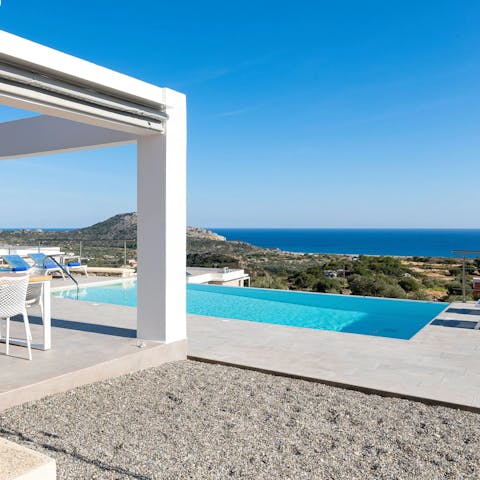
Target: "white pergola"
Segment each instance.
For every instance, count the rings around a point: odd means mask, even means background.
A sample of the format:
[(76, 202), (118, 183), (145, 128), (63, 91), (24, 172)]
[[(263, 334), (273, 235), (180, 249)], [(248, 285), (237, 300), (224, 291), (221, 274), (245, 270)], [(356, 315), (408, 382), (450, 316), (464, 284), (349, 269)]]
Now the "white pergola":
[[(185, 280), (186, 222), (186, 100), (184, 94), (165, 88), (161, 88), (52, 49), (0, 30), (0, 104), (40, 113), (32, 118), (0, 123), (0, 160), (136, 143), (138, 170), (138, 287), (137, 338), (168, 343), (184, 341), (186, 337), (186, 284)], [(2, 208), (8, 208), (8, 199), (3, 198)]]

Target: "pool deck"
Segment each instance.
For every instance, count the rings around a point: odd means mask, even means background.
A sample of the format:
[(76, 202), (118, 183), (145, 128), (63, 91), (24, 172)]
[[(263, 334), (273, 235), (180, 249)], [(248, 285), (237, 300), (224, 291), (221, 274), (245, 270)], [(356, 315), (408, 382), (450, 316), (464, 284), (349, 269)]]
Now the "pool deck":
[[(428, 325), (410, 340), (406, 340), (301, 328), (193, 315), (188, 315), (188, 354), (190, 358), (261, 370), (277, 374), (294, 376), (346, 387), (429, 401), (480, 411), (480, 330)], [(170, 345), (148, 342), (140, 349), (136, 339), (136, 308), (52, 298), (52, 351), (34, 351), (32, 363), (25, 360), (26, 348), (12, 347), (12, 356), (7, 358), (1, 345), (2, 368), (0, 372), (0, 411), (11, 406), (72, 388), (76, 386), (184, 358), (187, 348), (185, 341)], [(439, 315), (442, 320), (473, 322), (480, 321), (480, 316), (460, 313), (465, 304), (450, 305), (453, 310)], [(29, 311), (34, 338), (41, 333), (40, 320), (33, 308)], [(94, 276), (81, 282), (96, 283), (106, 280)], [(13, 322), (12, 330), (21, 329), (21, 322)], [(55, 282), (55, 287), (69, 284)]]
[[(5, 355), (5, 344), (0, 344), (1, 367), (0, 372), (0, 411), (15, 405), (41, 398), (47, 395), (65, 391), (78, 386), (106, 379), (185, 358), (187, 345), (185, 340), (167, 345), (155, 342), (136, 342), (136, 308), (85, 302), (58, 298), (52, 298), (52, 349), (47, 351), (32, 350), (33, 360), (28, 362), (26, 348), (11, 345), (10, 357)], [(34, 341), (42, 335), (40, 312), (37, 307), (32, 307), (28, 312)], [(11, 337), (24, 337), (23, 322), (13, 321), (11, 327)]]
[[(406, 340), (266, 324), (193, 315), (189, 315), (188, 326), (189, 354), (191, 358), (251, 368), (274, 373), (298, 377), (346, 387), (415, 399), (480, 411), (480, 330), (427, 325), (410, 340)], [(471, 316), (443, 312), (437, 318), (451, 320), (471, 320)]]

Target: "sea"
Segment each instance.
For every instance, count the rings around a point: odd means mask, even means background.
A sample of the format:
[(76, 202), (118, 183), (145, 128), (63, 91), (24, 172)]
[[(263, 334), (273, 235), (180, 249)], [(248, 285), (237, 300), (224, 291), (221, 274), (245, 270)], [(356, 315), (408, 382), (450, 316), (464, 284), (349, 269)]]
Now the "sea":
[(454, 250), (480, 251), (480, 229), (395, 229), (327, 228), (304, 229), (282, 228), (208, 228), (230, 240), (242, 241), (264, 248), (279, 249), (292, 252), (316, 253), (404, 256), (446, 257), (456, 257)]
[(26, 227), (20, 227), (14, 228), (8, 227), (10, 228), (0, 228), (0, 231), (13, 231), (22, 230), (33, 231), (37, 231), (41, 230), (47, 232), (57, 232), (55, 231), (62, 232), (76, 230), (75, 228), (56, 228)]

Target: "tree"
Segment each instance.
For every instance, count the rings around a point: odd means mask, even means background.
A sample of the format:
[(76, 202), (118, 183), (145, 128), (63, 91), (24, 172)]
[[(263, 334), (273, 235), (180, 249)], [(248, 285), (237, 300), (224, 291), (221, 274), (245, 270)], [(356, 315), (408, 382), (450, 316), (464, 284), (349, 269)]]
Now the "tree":
[(407, 293), (411, 292), (415, 292), (419, 290), (420, 289), (420, 285), (413, 277), (409, 276), (405, 276), (398, 281), (398, 285)]
[(318, 281), (324, 277), (323, 270), (319, 267), (312, 267), (300, 272), (295, 274), (291, 276), (288, 280), (292, 285), (292, 289), (301, 290), (313, 290)]
[[(449, 296), (457, 296), (462, 295), (463, 289), (462, 283), (461, 281), (455, 280), (456, 281), (448, 282), (445, 286), (446, 288)], [(465, 291), (467, 296), (471, 296), (473, 289), (470, 283), (470, 282), (467, 281), (465, 285)]]
[(341, 293), (343, 285), (341, 280), (324, 277), (319, 280), (314, 287), (314, 291), (322, 293)]
[(411, 271), (403, 265), (400, 259), (393, 257), (375, 257), (361, 256), (358, 261), (354, 263), (350, 274), (356, 274), (364, 276), (378, 274), (382, 274), (399, 278), (403, 276), (407, 273), (411, 273)]
[(395, 298), (406, 298), (406, 292), (400, 287), (396, 281), (382, 274), (378, 275), (363, 276), (357, 275), (352, 275), (349, 279), (349, 287), (353, 295), (372, 296)]
[(194, 267), (207, 267), (214, 268), (221, 267), (238, 268), (239, 264), (238, 260), (233, 257), (227, 255), (219, 254), (209, 254), (193, 253), (187, 255), (187, 266)]

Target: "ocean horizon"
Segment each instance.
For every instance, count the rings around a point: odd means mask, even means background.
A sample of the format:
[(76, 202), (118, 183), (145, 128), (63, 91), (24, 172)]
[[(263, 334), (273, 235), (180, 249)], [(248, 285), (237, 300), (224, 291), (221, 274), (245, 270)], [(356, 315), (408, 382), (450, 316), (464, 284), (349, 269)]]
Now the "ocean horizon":
[(480, 229), (454, 229), (378, 228), (209, 228), (209, 230), (224, 236), (229, 240), (246, 242), (264, 248), (278, 249), (286, 251), (306, 253), (349, 254), (405, 256), (446, 257), (455, 257), (453, 250), (480, 250)]
[(70, 231), (77, 230), (77, 228), (52, 228), (32, 227), (19, 227), (13, 228), (10, 227), (6, 228), (0, 228), (0, 231), (15, 231), (19, 230), (30, 231), (40, 231), (38, 230), (54, 232), (57, 231), (61, 232), (64, 231)]

